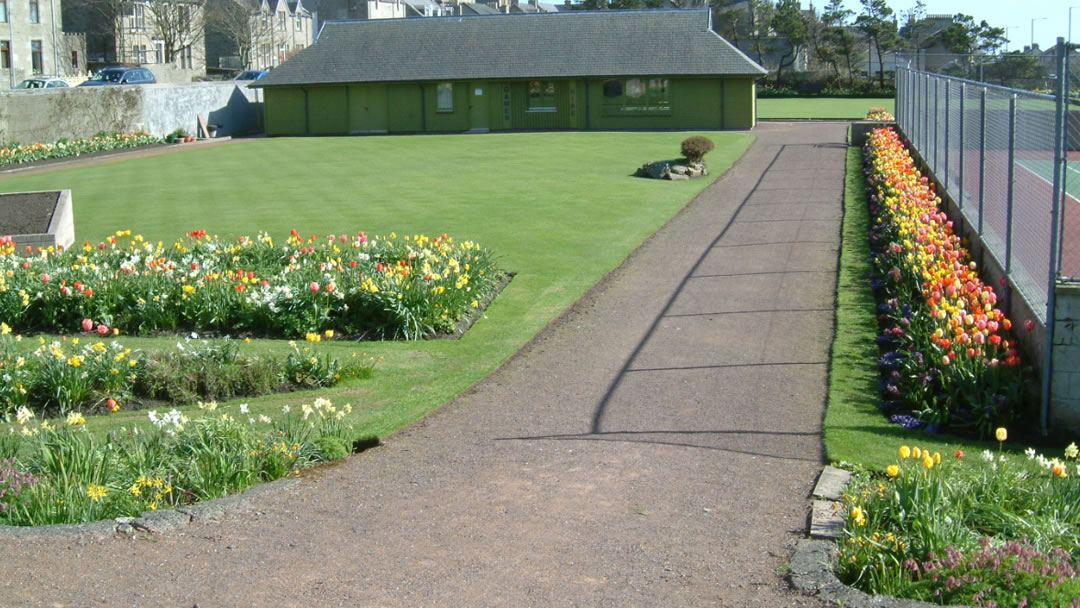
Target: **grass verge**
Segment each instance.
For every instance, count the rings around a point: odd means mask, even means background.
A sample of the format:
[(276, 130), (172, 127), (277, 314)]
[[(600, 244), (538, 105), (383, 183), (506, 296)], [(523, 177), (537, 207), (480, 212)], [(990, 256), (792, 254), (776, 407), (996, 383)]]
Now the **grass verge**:
[(762, 98), (757, 100), (759, 119), (864, 119), (870, 107), (884, 107), (891, 113), (895, 113), (895, 103), (893, 98)]

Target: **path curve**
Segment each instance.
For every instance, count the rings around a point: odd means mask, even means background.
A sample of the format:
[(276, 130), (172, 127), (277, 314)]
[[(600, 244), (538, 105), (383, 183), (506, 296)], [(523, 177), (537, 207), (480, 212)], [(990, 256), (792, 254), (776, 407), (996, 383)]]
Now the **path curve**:
[(456, 400), (366, 452), (261, 494), (248, 507), (156, 535), (0, 538), (0, 606), (628, 606), (817, 607), (821, 602), (790, 590), (782, 575), (795, 542), (806, 532), (809, 493), (823, 462), (821, 435), (840, 239), (846, 123), (767, 123), (754, 130), (757, 139), (742, 159), (522, 351)]

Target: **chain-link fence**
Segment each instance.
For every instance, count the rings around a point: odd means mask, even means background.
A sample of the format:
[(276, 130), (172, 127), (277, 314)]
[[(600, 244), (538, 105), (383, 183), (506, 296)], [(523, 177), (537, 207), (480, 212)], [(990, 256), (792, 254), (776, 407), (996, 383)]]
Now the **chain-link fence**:
[[(1008, 283), (1027, 301), (1031, 309), (1045, 324), (1051, 285), (1049, 277), (1080, 279), (1080, 170), (1061, 161), (1068, 148), (1080, 148), (1080, 114), (1067, 121), (1071, 128), (1067, 137), (1056, 137), (1057, 96), (1007, 88), (947, 76), (901, 68), (897, 74), (897, 120), (905, 134), (960, 209), (962, 215), (1009, 279)], [(1056, 198), (1059, 202), (1057, 236), (1055, 230), (1053, 208)], [(1055, 176), (1055, 167), (1065, 164), (1067, 176)], [(1080, 153), (1071, 152), (1078, 161)]]

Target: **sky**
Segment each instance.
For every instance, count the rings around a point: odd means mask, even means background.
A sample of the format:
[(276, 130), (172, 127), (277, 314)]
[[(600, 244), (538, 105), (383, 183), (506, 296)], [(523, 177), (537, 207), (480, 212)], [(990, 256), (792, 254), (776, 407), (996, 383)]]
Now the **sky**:
[[(1034, 42), (1044, 49), (1052, 47), (1059, 36), (1069, 40), (1069, 7), (1076, 7), (1072, 12), (1072, 39), (1080, 43), (1080, 0), (923, 0), (928, 14), (952, 14), (961, 13), (973, 16), (976, 23), (985, 20), (990, 26), (1006, 28), (1006, 36), (1010, 41), (1007, 50), (1019, 50), (1031, 43), (1034, 27)], [(915, 0), (886, 0), (888, 4), (899, 17), (915, 6)], [(858, 0), (845, 0), (845, 6), (857, 14), (862, 10)], [(813, 6), (819, 13), (829, 0), (813, 0)], [(804, 7), (811, 3), (806, 0), (802, 0)]]

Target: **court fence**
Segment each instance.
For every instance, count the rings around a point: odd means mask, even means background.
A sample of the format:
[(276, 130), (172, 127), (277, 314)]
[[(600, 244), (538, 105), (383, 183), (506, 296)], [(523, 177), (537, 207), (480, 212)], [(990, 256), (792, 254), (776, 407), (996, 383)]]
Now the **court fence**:
[[(1080, 110), (1069, 111), (1068, 78), (1056, 79), (1056, 90), (1051, 94), (1002, 87), (929, 72), (897, 68), (896, 125), (933, 179), (986, 279), (994, 282), (1000, 305), (1012, 319), (1024, 351), (1034, 363), (1040, 377), (1040, 427), (1045, 436), (1052, 423), (1055, 430), (1080, 430), (1080, 303), (1080, 171), (1068, 165), (1069, 153), (1080, 160)], [(1068, 74), (1065, 41), (1058, 39), (1058, 74)]]

